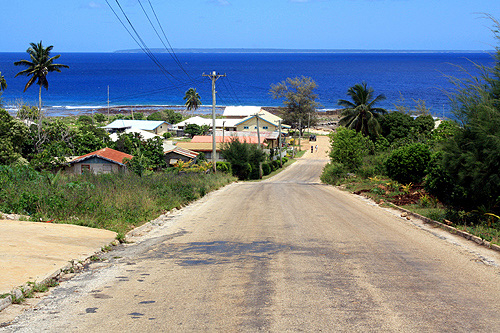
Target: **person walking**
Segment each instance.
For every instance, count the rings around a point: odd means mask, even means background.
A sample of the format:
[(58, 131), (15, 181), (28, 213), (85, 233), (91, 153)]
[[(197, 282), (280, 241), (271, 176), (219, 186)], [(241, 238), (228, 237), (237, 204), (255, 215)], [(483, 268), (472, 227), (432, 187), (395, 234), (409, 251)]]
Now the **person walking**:
[(315, 151), (317, 154), (318, 150), (318, 146), (316, 143), (315, 147)]
[(314, 146), (311, 145), (311, 153), (313, 153)]

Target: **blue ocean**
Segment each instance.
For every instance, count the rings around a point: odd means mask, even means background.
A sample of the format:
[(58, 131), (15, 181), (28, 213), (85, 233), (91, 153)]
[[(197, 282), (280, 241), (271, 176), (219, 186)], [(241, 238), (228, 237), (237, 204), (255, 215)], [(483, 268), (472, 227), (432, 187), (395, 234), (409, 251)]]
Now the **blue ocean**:
[[(281, 106), (283, 101), (273, 99), (269, 93), (271, 86), (289, 77), (304, 76), (311, 77), (317, 84), (318, 101), (323, 109), (336, 109), (338, 99), (344, 99), (348, 88), (363, 81), (375, 90), (375, 94), (384, 94), (387, 98), (380, 106), (394, 111), (394, 104), (414, 105), (414, 100), (423, 100), (435, 116), (450, 116), (450, 102), (447, 94), (453, 91), (454, 87), (449, 80), (448, 76), (463, 78), (468, 75), (463, 68), (473, 74), (478, 73), (473, 63), (490, 67), (495, 63), (491, 53), (465, 53), (447, 52), (433, 53), (399, 52), (347, 53), (343, 52), (279, 53), (201, 53), (178, 53), (174, 54), (160, 53), (154, 55), (155, 62), (144, 53), (62, 53), (57, 62), (71, 66), (60, 73), (48, 74), (49, 90), (42, 90), (42, 100), (50, 115), (77, 114), (108, 105), (108, 85), (110, 105), (145, 105), (178, 106), (184, 104), (183, 96), (190, 87), (196, 88), (205, 107), (211, 105), (212, 101), (210, 78), (201, 76), (215, 71), (226, 76), (219, 79), (216, 84), (218, 106), (238, 105)], [(27, 53), (0, 53), (0, 70), (8, 85), (2, 96), (4, 106), (12, 111), (19, 100), (35, 105), (38, 101), (38, 86), (34, 85), (23, 93), (28, 77), (13, 77), (23, 68), (12, 65), (15, 60), (27, 59)]]

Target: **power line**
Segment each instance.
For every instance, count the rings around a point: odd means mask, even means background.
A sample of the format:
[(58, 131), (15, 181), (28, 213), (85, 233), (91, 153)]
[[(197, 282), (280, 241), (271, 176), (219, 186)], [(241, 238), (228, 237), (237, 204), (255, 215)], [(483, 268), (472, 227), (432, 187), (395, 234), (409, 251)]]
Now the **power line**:
[(150, 50), (133, 25), (120, 4), (118, 0), (114, 0), (120, 9), (123, 15), (134, 32), (137, 38), (137, 40), (134, 36), (129, 30), (114, 9), (113, 9), (108, 0), (106, 2), (120, 22), (138, 45), (141, 49), (157, 66), (168, 79), (171, 79), (167, 76), (170, 76), (175, 79), (179, 80), (168, 71), (158, 60)]
[(169, 46), (169, 48), (167, 48), (163, 42), (163, 41), (160, 36), (158, 36), (162, 42), (162, 43), (169, 52), (179, 66), (190, 79), (193, 80), (185, 70), (178, 58), (168, 38), (167, 37), (165, 32), (156, 13), (150, 0), (148, 0), (148, 2), (153, 13), (156, 19), (157, 23), (161, 30), (165, 39)]
[[(139, 3), (142, 10), (150, 24), (153, 29), (163, 45), (170, 55), (174, 61), (187, 76), (192, 80), (192, 79), (183, 67), (177, 57), (172, 53), (173, 49), (172, 50), (172, 51), (167, 47), (150, 18), (147, 12), (142, 4), (140, 0), (138, 0)], [(153, 13), (155, 13), (151, 3), (150, 1), (150, 5), (153, 11)], [(158, 24), (160, 22), (159, 21), (157, 17), (156, 16)]]

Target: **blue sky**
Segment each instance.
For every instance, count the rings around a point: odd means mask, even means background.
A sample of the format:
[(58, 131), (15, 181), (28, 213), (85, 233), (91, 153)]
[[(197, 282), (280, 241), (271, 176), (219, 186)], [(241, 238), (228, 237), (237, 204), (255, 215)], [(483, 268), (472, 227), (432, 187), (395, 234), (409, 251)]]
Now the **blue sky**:
[[(150, 0), (171, 43), (174, 48), (269, 48), (302, 49), (358, 49), (365, 50), (380, 49), (403, 50), (492, 50), (496, 43), (490, 30), (491, 22), (482, 18), (481, 13), (488, 13), (500, 20), (500, 0), (173, 0)], [(0, 42), (0, 52), (24, 52), (31, 42), (43, 41), (44, 45), (54, 45), (54, 52), (107, 52), (138, 47), (114, 15), (104, 0), (4, 0), (2, 4), (2, 30)], [(137, 0), (118, 0), (149, 48), (158, 48), (162, 45), (146, 18)], [(115, 0), (108, 0), (112, 7), (119, 11)], [(150, 9), (148, 0), (140, 0), (146, 9)]]

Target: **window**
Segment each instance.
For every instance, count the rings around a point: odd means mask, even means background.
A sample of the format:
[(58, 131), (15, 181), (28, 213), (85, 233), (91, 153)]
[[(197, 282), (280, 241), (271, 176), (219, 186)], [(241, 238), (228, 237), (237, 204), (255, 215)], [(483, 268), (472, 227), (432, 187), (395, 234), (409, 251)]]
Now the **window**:
[(249, 129), (249, 126), (244, 126), (244, 129)]
[(268, 126), (263, 126), (263, 129), (268, 129)]
[(85, 172), (90, 172), (90, 165), (88, 164), (82, 164), (81, 166), (81, 170), (82, 174)]

